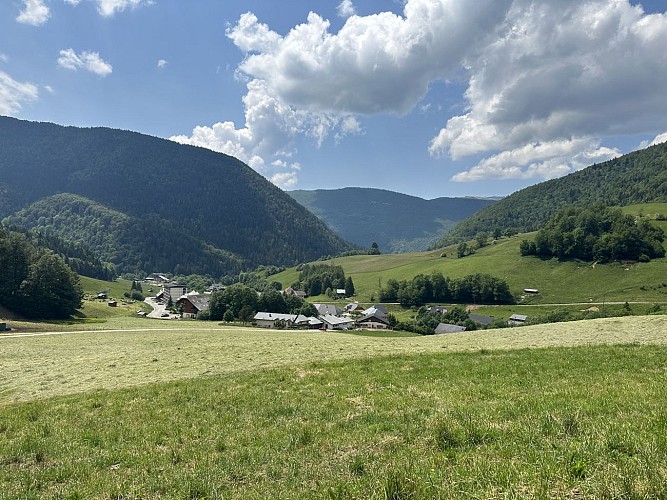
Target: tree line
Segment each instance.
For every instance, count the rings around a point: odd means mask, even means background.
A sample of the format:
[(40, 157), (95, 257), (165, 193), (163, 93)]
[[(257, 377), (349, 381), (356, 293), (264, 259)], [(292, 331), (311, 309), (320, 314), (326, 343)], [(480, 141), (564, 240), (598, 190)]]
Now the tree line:
[(459, 279), (446, 277), (440, 272), (435, 272), (430, 275), (419, 274), (409, 281), (403, 280), (389, 279), (385, 287), (380, 290), (379, 296), (380, 302), (398, 302), (405, 307), (420, 306), (430, 303), (446, 302), (451, 303), (509, 304), (513, 303), (514, 299), (506, 281), (487, 274), (476, 273)]
[(0, 304), (10, 310), (29, 318), (51, 319), (66, 318), (74, 314), (81, 305), (83, 294), (78, 275), (67, 265), (61, 257), (48, 250), (36, 246), (22, 234), (11, 232), (0, 226)]

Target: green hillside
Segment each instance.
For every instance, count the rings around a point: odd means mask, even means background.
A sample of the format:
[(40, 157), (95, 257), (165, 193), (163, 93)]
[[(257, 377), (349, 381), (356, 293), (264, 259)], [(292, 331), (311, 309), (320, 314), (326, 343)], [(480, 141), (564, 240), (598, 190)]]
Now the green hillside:
[(378, 189), (352, 187), (333, 190), (295, 190), (287, 193), (325, 222), (327, 226), (347, 240), (363, 248), (369, 248), (372, 242), (377, 242), (382, 252), (405, 252), (426, 250), (440, 237), (451, 229), (455, 224), (479, 210), (492, 204), (496, 200), (469, 198), (439, 198), (428, 200), (395, 192)]
[[(79, 195), (134, 219), (167, 223), (168, 236), (183, 235), (234, 254), (253, 264), (293, 264), (327, 255), (334, 255), (351, 248), (318, 219), (282, 191), (237, 159), (205, 149), (182, 145), (169, 141), (132, 132), (102, 128), (80, 128), (29, 122), (0, 116), (0, 218), (8, 216), (43, 198), (62, 193)], [(186, 266), (190, 255), (178, 256)], [(201, 267), (199, 273), (213, 272), (209, 267)], [(159, 269), (166, 273), (174, 269)]]
[(238, 272), (249, 265), (241, 259), (176, 229), (171, 222), (154, 216), (144, 219), (137, 218), (106, 207), (80, 196), (68, 194), (58, 194), (40, 200), (4, 219), (6, 225), (35, 230), (47, 235), (66, 240), (82, 242), (104, 261), (113, 263), (119, 273), (132, 273), (143, 270), (169, 269), (178, 274), (191, 274), (204, 270), (215, 276)]
[[(521, 257), (519, 247), (522, 240), (534, 237), (533, 232), (501, 239), (464, 258), (456, 258), (456, 248), (452, 247), (426, 252), (369, 256), (353, 256), (334, 259), (330, 262), (342, 266), (346, 274), (353, 278), (357, 294), (356, 300), (369, 301), (373, 298), (377, 299), (379, 289), (388, 279), (409, 280), (419, 274), (429, 274), (436, 271), (450, 277), (458, 278), (475, 273), (487, 273), (507, 281), (513, 294), (519, 298), (525, 288), (537, 288), (541, 293), (528, 299), (532, 303), (561, 303), (619, 301), (667, 302), (667, 258), (655, 259), (647, 263), (615, 263), (600, 265), (576, 261), (560, 262), (556, 259), (543, 260), (536, 257)], [(667, 213), (667, 204), (628, 207), (628, 212)], [(287, 286), (299, 278), (295, 269), (289, 269), (271, 277)], [(651, 221), (666, 230), (667, 221)]]
[(433, 247), (440, 247), (450, 243), (474, 237), (478, 232), (511, 229), (520, 232), (536, 231), (563, 206), (572, 204), (587, 206), (597, 202), (615, 206), (667, 201), (667, 142), (651, 147), (630, 153), (609, 161), (594, 165), (561, 178), (550, 180), (521, 190), (478, 212), (460, 223), (446, 236), (438, 241)]

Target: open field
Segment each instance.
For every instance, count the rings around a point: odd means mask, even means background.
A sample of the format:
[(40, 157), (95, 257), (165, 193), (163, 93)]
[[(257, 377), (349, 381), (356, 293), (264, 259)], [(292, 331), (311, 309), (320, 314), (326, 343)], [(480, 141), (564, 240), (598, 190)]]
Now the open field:
[[(249, 331), (66, 334), (56, 337), (1, 339), (6, 381), (16, 379), (24, 387), (2, 387), (5, 400), (29, 399), (0, 407), (0, 498), (664, 498), (667, 494), (667, 321), (659, 317), (602, 320), (580, 323), (442, 337), (379, 339), (341, 334), (328, 335)], [(574, 348), (521, 349), (549, 345), (580, 345)], [(625, 344), (615, 346), (587, 345), (607, 342)]]
[(227, 327), (205, 322), (184, 322), (119, 318), (95, 325), (89, 331), (26, 337), (0, 336), (1, 357), (3, 376), (0, 380), (0, 404), (99, 390), (118, 389), (123, 387), (321, 361), (357, 358), (368, 359), (386, 355), (408, 355), (489, 349), (514, 349), (628, 343), (667, 345), (667, 316), (647, 316), (604, 319), (437, 336), (388, 338), (329, 332), (272, 331), (252, 328)]

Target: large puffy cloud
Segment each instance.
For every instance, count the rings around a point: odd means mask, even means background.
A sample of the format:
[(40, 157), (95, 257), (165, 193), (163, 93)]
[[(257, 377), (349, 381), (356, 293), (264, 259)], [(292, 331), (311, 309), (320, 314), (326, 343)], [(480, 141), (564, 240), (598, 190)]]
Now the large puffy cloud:
[(19, 22), (35, 26), (39, 26), (45, 23), (50, 16), (49, 8), (45, 5), (43, 0), (23, 0), (24, 8), (16, 19)]
[(104, 77), (111, 73), (113, 69), (112, 65), (102, 59), (97, 52), (92, 52), (84, 51), (78, 55), (72, 48), (60, 51), (60, 56), (57, 61), (61, 67), (72, 70), (84, 69), (99, 76)]
[[(299, 134), (311, 135), (319, 144), (333, 133), (337, 141), (347, 133), (363, 132), (356, 116), (382, 113), (405, 114), (418, 106), (435, 80), (467, 82), (465, 113), (450, 117), (440, 132), (431, 140), (429, 150), (433, 156), (447, 155), (455, 160), (471, 155), (487, 156), (471, 169), (454, 176), (456, 181), (496, 178), (551, 178), (616, 155), (619, 151), (600, 146), (607, 136), (663, 131), (667, 125), (667, 101), (663, 95), (667, 84), (667, 14), (646, 14), (627, 0), (482, 0), (473, 4), (467, 0), (406, 0), (402, 16), (388, 11), (368, 16), (351, 15), (337, 33), (330, 33), (330, 23), (315, 13), (282, 36), (248, 12), (228, 32), (228, 36), (246, 56), (237, 72), (249, 82), (245, 99), (246, 123), (240, 130), (229, 122), (202, 128), (179, 140), (241, 154), (241, 158), (267, 169), (277, 155), (289, 152), (291, 142)], [(353, 4), (344, 1), (338, 5), (344, 11)], [(257, 112), (270, 102), (270, 113)]]
[(38, 87), (31, 83), (22, 83), (17, 81), (10, 77), (7, 73), (0, 71), (0, 115), (13, 115), (21, 109), (23, 104), (37, 100), (39, 95)]
[[(449, 153), (454, 159), (469, 155), (497, 151), (513, 151), (527, 144), (549, 145), (572, 138), (599, 137), (655, 131), (666, 126), (667, 105), (663, 90), (667, 87), (667, 59), (663, 56), (667, 42), (667, 17), (663, 14), (645, 15), (640, 6), (632, 6), (626, 0), (564, 1), (557, 2), (515, 1), (507, 16), (504, 30), (495, 42), (486, 46), (476, 55), (469, 57), (470, 80), (466, 95), (470, 109), (463, 115), (452, 117), (432, 142), (430, 149), (433, 154)], [(480, 163), (468, 172), (455, 175), (454, 180), (484, 178), (480, 173), (489, 169), (502, 153)], [(563, 156), (553, 171), (535, 172), (534, 176), (548, 178), (550, 174), (566, 173), (570, 170), (561, 168), (570, 156)], [(598, 139), (584, 152), (592, 158), (598, 158)], [(526, 176), (526, 169), (513, 169), (517, 177)], [(537, 147), (535, 160), (540, 161)]]

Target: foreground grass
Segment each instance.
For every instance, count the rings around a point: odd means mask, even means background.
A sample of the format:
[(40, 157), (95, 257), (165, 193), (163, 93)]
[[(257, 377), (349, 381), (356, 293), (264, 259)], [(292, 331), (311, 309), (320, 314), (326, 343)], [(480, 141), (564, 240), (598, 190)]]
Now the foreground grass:
[(510, 349), (628, 343), (667, 345), (667, 316), (606, 318), (605, 319), (426, 337), (387, 338), (331, 332), (270, 331), (250, 328), (222, 327), (206, 322), (146, 321), (130, 318), (115, 318), (107, 324), (93, 326), (99, 328), (123, 325), (134, 331), (108, 331), (102, 330), (30, 337), (11, 338), (0, 336), (0, 363), (3, 375), (0, 379), (0, 406), (18, 402), (62, 395), (218, 375), (227, 373), (279, 367), (319, 361), (359, 358), (369, 360), (382, 355), (419, 354), (487, 349)]
[(478, 350), (464, 353), (418, 354), (325, 362), (308, 362), (292, 366), (64, 397), (0, 407), (0, 498), (569, 498), (664, 498), (667, 494), (667, 353), (666, 347), (628, 345), (503, 351)]

